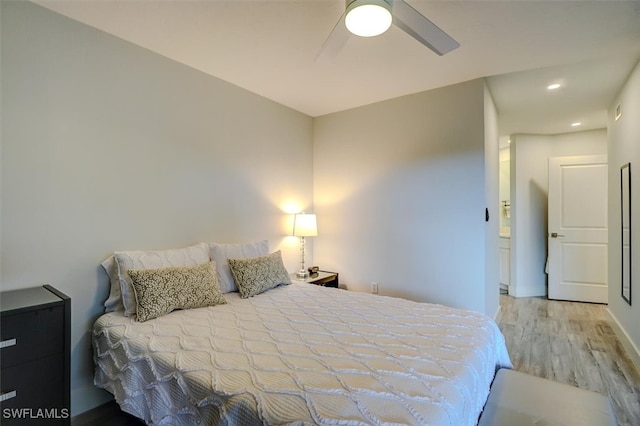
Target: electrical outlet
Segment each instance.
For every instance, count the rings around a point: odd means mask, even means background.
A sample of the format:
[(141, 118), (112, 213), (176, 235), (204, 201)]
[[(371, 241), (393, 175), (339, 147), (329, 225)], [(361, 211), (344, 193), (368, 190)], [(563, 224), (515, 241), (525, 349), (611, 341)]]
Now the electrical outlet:
[(378, 294), (378, 283), (376, 282), (371, 282), (371, 293), (374, 294)]

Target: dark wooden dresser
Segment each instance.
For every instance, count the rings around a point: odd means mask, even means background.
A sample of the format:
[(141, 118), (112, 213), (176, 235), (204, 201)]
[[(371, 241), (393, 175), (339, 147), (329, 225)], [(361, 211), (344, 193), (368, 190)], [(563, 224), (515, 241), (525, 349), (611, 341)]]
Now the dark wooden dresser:
[(0, 422), (4, 425), (70, 425), (70, 339), (71, 307), (70, 298), (49, 285), (45, 286), (0, 292), (1, 329), (0, 340), (0, 365), (1, 369), (0, 384)]

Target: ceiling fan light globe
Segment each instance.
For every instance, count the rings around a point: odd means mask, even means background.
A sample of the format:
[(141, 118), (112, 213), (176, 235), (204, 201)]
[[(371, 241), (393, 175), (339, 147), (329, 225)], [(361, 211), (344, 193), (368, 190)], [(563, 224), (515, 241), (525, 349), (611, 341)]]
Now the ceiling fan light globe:
[(379, 1), (371, 0), (362, 0), (364, 1), (354, 0), (348, 7), (345, 19), (345, 25), (350, 32), (361, 37), (371, 37), (379, 35), (387, 31), (390, 27), (393, 20), (388, 3), (383, 0)]

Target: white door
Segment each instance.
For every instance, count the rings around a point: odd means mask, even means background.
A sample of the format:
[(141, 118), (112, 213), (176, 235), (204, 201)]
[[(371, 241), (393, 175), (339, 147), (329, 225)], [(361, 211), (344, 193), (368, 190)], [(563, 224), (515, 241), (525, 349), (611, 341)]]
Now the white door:
[(548, 209), (549, 299), (555, 299), (601, 303), (608, 303), (607, 278), (607, 244), (608, 240), (607, 191), (607, 159), (605, 155), (590, 156), (555, 157), (549, 159), (549, 202)]

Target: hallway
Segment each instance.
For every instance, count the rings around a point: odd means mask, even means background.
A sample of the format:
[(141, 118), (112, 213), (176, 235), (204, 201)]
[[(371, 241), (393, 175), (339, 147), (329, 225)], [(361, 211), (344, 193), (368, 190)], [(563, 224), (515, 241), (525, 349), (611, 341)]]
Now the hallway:
[(606, 305), (546, 300), (542, 298), (515, 298), (500, 294), (500, 311), (497, 321), (504, 335), (515, 370), (597, 392), (611, 397), (615, 414), (620, 426), (640, 425), (640, 375), (635, 369), (625, 350), (609, 325)]

